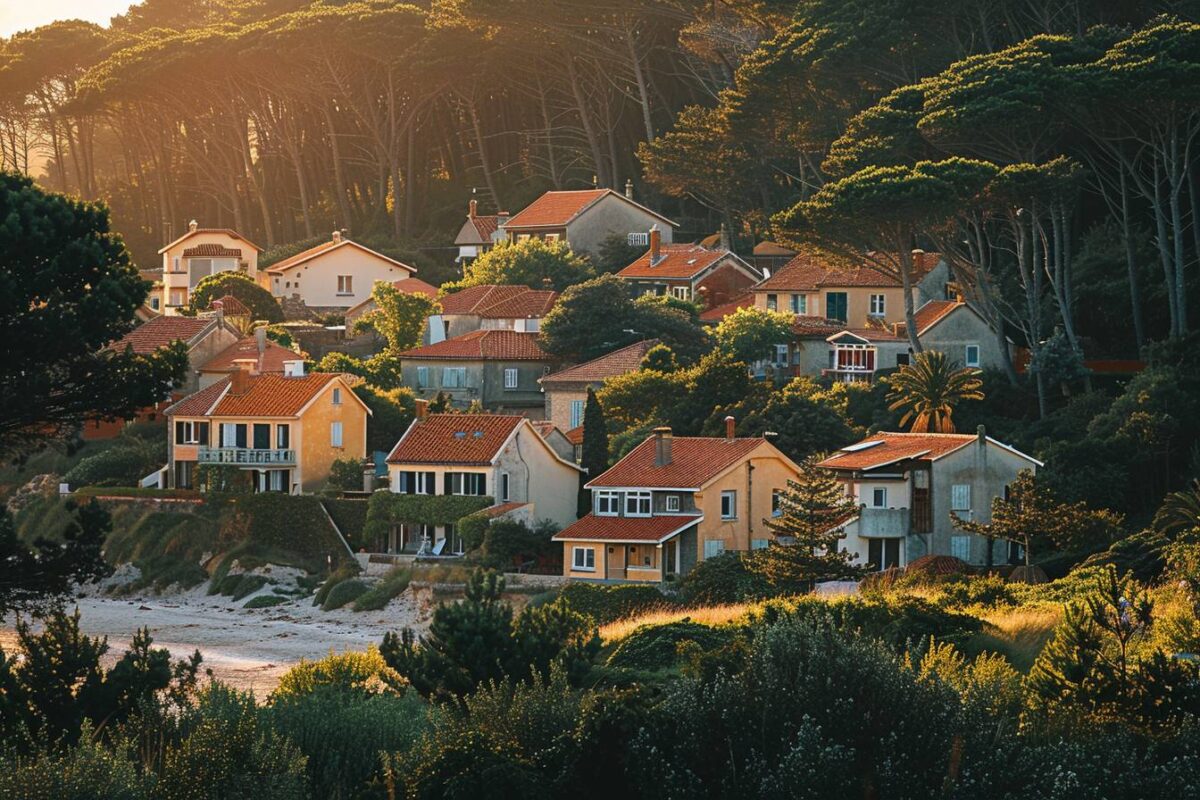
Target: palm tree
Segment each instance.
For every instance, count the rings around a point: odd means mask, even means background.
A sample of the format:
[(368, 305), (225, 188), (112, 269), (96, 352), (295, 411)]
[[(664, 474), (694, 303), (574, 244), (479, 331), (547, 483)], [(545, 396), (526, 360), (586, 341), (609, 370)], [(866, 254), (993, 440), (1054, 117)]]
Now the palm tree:
[(1185, 532), (1194, 528), (1200, 528), (1200, 480), (1193, 480), (1185, 490), (1168, 494), (1153, 520), (1154, 528), (1160, 533), (1172, 539)]
[(936, 351), (926, 351), (915, 354), (912, 363), (903, 367), (889, 379), (891, 388), (888, 394), (889, 410), (906, 409), (900, 425), (905, 425), (912, 419), (912, 432), (952, 433), (956, 431), (952, 418), (954, 407), (963, 400), (984, 400), (979, 370), (959, 367), (949, 362), (944, 353)]

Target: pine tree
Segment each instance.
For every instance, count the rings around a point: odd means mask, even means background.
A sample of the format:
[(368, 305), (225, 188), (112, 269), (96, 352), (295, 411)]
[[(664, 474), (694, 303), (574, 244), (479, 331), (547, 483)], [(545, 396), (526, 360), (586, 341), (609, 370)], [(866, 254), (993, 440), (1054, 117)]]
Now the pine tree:
[(586, 400), (583, 424), (583, 436), (581, 464), (587, 472), (581, 477), (578, 516), (584, 516), (591, 508), (591, 492), (583, 488), (583, 483), (596, 477), (606, 471), (609, 465), (609, 445), (607, 427), (603, 409), (593, 390), (589, 387)]
[(778, 515), (763, 522), (777, 539), (783, 539), (789, 543), (771, 547), (755, 556), (752, 567), (778, 588), (790, 591), (808, 591), (817, 580), (858, 579), (868, 570), (852, 563), (857, 554), (839, 549), (845, 523), (858, 511), (852, 498), (846, 494), (844, 486), (829, 472), (817, 466), (820, 457), (813, 456), (802, 463), (800, 480), (788, 482), (788, 488), (778, 496)]
[(0, 617), (12, 611), (43, 611), (67, 594), (75, 584), (103, 578), (113, 570), (105, 561), (101, 552), (106, 537), (111, 530), (111, 517), (103, 507), (94, 501), (84, 505), (67, 504), (67, 509), (73, 516), (61, 539), (52, 541), (41, 537), (32, 542), (22, 541), (18, 535), (12, 515), (0, 508)]

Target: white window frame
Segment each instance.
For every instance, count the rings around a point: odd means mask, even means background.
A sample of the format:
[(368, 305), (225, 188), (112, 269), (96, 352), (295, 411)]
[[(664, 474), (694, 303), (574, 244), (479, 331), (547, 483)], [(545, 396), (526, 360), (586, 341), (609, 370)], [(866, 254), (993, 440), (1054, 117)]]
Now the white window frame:
[(679, 495), (667, 495), (665, 503), (665, 507), (668, 512), (677, 512), (681, 510), (681, 501)]
[(869, 300), (869, 316), (881, 317), (886, 315), (886, 294), (877, 293), (871, 293)]
[[(967, 344), (964, 349), (964, 366), (977, 368), (980, 366), (981, 354), (980, 346), (977, 344)], [(972, 351), (974, 351), (974, 358), (971, 357)]]
[(332, 391), (332, 405), (342, 405), (342, 397), (341, 388), (335, 386)]
[(354, 294), (353, 287), (353, 275), (337, 275), (337, 296), (350, 296)]
[(339, 448), (344, 446), (343, 425), (341, 421), (335, 421), (330, 423), (330, 436), (331, 446)]
[[(721, 520), (735, 520), (738, 518), (737, 513), (737, 490), (723, 490), (721, 493)], [(728, 511), (726, 509), (728, 500)]]
[(510, 474), (506, 471), (500, 473), (499, 488), (499, 500), (502, 502), (508, 502), (510, 498)]
[(773, 364), (777, 366), (785, 366), (789, 364), (788, 352), (789, 346), (786, 344), (776, 344), (774, 347), (774, 353)]
[(650, 517), (652, 514), (652, 492), (639, 490), (626, 492), (623, 503), (624, 513), (625, 517)]
[[(442, 374), (442, 388), (466, 388), (466, 367), (443, 367)], [(453, 380), (450, 380), (450, 376), (453, 376)]]
[(569, 408), (570, 420), (569, 429), (573, 429), (578, 427), (583, 424), (583, 420), (585, 411), (585, 400), (571, 400)]
[(236, 428), (236, 424), (232, 423), (220, 423), (220, 446), (223, 448), (236, 448), (237, 444)]
[(768, 293), (766, 296), (766, 309), (773, 311), (778, 311), (778, 295), (774, 293)]
[(598, 516), (608, 516), (615, 517), (620, 515), (621, 501), (621, 492), (613, 490), (598, 490), (595, 494), (595, 514)]
[(504, 390), (515, 390), (518, 388), (519, 378), (518, 368), (504, 368)]
[(562, 236), (558, 233), (546, 233), (544, 236), (544, 241), (549, 242), (559, 242)]
[(872, 508), (887, 508), (887, 498), (888, 492), (887, 487), (872, 487)]
[(595, 571), (595, 548), (576, 546), (572, 548), (572, 569), (575, 571)]
[(671, 286), (671, 295), (675, 298), (681, 300), (691, 300), (691, 288), (687, 286)]
[(791, 296), (791, 313), (803, 315), (807, 314), (807, 295), (793, 293)]
[[(290, 448), (291, 444), (290, 429), (290, 424), (277, 424), (275, 430), (275, 439), (276, 449), (285, 449)], [(286, 444), (284, 441), (286, 437)]]

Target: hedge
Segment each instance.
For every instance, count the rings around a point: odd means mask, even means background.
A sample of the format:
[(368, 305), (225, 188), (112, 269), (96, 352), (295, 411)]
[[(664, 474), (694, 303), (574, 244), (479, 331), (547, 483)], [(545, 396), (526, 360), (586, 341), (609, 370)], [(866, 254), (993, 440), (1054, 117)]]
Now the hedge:
[(364, 535), (368, 510), (368, 501), (351, 499), (325, 499), (323, 502), (326, 509), (343, 535), (354, 549), (365, 546), (366, 542)]
[(190, 489), (171, 489), (120, 487), (110, 487), (88, 486), (73, 491), (72, 494), (77, 496), (94, 497), (148, 498), (171, 499), (200, 499), (201, 495), (198, 491)]
[(606, 662), (607, 666), (643, 670), (661, 670), (673, 667), (678, 660), (678, 645), (686, 641), (696, 642), (706, 653), (718, 649), (732, 640), (734, 633), (732, 628), (710, 626), (686, 620), (658, 625), (643, 625), (621, 640)]
[(448, 495), (418, 495), (400, 494), (387, 491), (376, 491), (370, 498), (363, 533), (368, 542), (386, 537), (394, 523), (420, 524), (438, 526), (456, 524), (460, 519), (493, 505), (493, 498), (487, 497)]
[(604, 625), (610, 622), (668, 606), (676, 605), (675, 601), (665, 595), (654, 586), (630, 584), (622, 585), (602, 585), (578, 582), (572, 582), (563, 587), (560, 594), (572, 609), (593, 618), (597, 625)]

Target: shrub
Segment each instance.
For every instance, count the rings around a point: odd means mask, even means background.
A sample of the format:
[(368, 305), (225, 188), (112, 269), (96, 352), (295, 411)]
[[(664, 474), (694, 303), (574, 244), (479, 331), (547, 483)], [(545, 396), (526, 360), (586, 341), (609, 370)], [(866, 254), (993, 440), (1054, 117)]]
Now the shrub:
[(942, 555), (927, 555), (918, 558), (909, 563), (905, 571), (905, 576), (922, 576), (927, 577), (949, 575), (972, 575), (974, 571), (968, 563), (955, 557)]
[(340, 531), (352, 548), (357, 549), (366, 545), (366, 541), (363, 535), (368, 506), (368, 500), (327, 498), (323, 500), (323, 504)]
[(942, 641), (954, 641), (964, 639), (982, 630), (982, 622), (974, 617), (949, 611), (921, 598), (906, 596), (872, 597), (868, 598), (850, 597), (829, 601), (810, 596), (770, 600), (752, 608), (745, 617), (748, 624), (774, 624), (787, 620), (800, 620), (810, 624), (824, 624), (839, 631), (859, 633), (897, 648), (904, 648), (908, 643), (926, 641), (932, 638)]
[(250, 609), (266, 608), (278, 606), (288, 602), (289, 598), (285, 596), (274, 594), (264, 594), (253, 598), (243, 605), (243, 608)]
[(336, 610), (354, 601), (367, 592), (369, 588), (365, 581), (356, 578), (352, 578), (338, 583), (328, 592), (324, 601), (320, 606), (323, 611)]
[(759, 557), (757, 553), (727, 552), (713, 558), (705, 559), (684, 576), (680, 584), (680, 592), (689, 604), (723, 604), (770, 597), (776, 593), (767, 579), (760, 573), (749, 568), (752, 560)]
[(139, 447), (117, 445), (83, 459), (64, 476), (64, 481), (73, 486), (137, 486), (141, 478), (162, 464), (154, 459), (152, 451)]
[(230, 294), (243, 303), (250, 311), (252, 319), (275, 323), (284, 322), (284, 315), (280, 306), (270, 292), (262, 288), (248, 274), (232, 271), (225, 271), (208, 276), (202, 279), (191, 292), (190, 305), (192, 312), (206, 311), (213, 300)]
[(373, 694), (400, 684), (400, 677), (387, 666), (378, 649), (371, 645), (365, 652), (352, 651), (340, 654), (333, 654), (316, 661), (303, 660), (281, 676), (279, 683), (271, 698), (274, 703), (310, 694), (322, 688), (331, 688), (346, 692)]
[(620, 619), (636, 615), (671, 605), (672, 601), (654, 586), (630, 584), (608, 586), (588, 583), (572, 582), (563, 587), (559, 595), (573, 610), (591, 617), (598, 626)]
[(679, 646), (686, 642), (693, 642), (706, 651), (719, 649), (729, 643), (734, 637), (730, 629), (704, 625), (686, 620), (660, 625), (650, 625), (642, 626), (620, 641), (606, 662), (608, 666), (644, 670), (661, 670), (673, 667), (679, 660)]
[(973, 606), (995, 607), (1016, 605), (1015, 595), (1005, 581), (994, 575), (976, 578), (961, 578), (953, 580), (938, 582), (936, 601), (944, 608), (963, 608)]
[(210, 588), (209, 594), (229, 595), (233, 601), (238, 601), (257, 591), (267, 584), (268, 578), (262, 575), (246, 573), (239, 573), (232, 575), (226, 575), (216, 582), (214, 587)]
[(404, 592), (407, 588), (413, 576), (411, 568), (397, 567), (388, 573), (383, 580), (358, 597), (354, 603), (353, 610), (357, 612), (379, 610), (385, 607), (390, 601)]
[(330, 592), (341, 582), (354, 577), (360, 571), (357, 562), (348, 562), (337, 569), (321, 584), (314, 596), (313, 606), (323, 606)]
[(139, 800), (149, 797), (149, 781), (139, 770), (130, 755), (121, 749), (110, 750), (97, 739), (93, 739), (90, 723), (85, 723), (79, 744), (61, 751), (40, 752), (32, 757), (0, 760), (0, 797), (34, 800), (93, 800), (97, 798), (108, 800)]
[(357, 491), (363, 488), (363, 466), (361, 460), (351, 457), (334, 460), (331, 465), (328, 483), (330, 489), (342, 491)]

